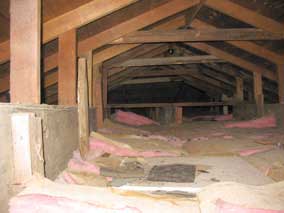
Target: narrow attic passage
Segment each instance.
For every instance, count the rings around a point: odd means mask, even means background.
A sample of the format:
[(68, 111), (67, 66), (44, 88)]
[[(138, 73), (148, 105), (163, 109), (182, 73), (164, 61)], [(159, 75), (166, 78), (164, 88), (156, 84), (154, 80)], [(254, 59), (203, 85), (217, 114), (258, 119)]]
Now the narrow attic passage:
[(284, 3), (279, 0), (76, 0), (0, 0), (0, 185), (0, 212), (22, 213), (27, 212), (166, 212), (228, 213), (233, 212), (284, 213), (284, 24)]

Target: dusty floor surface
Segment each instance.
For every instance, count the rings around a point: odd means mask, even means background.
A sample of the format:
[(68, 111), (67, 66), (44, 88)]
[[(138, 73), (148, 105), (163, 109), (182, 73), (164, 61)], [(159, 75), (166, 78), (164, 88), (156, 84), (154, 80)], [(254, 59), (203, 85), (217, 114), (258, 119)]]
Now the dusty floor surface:
[[(120, 207), (124, 205), (137, 207), (140, 212), (152, 212), (152, 206), (156, 206), (154, 212), (223, 212), (227, 207), (230, 211), (239, 212), (245, 208), (249, 208), (249, 212), (253, 209), (284, 210), (284, 151), (283, 147), (284, 139), (283, 129), (274, 128), (260, 129), (224, 129), (225, 122), (215, 121), (196, 121), (192, 122), (186, 121), (182, 125), (159, 126), (147, 126), (136, 128), (125, 126), (111, 121), (107, 121), (104, 128), (97, 133), (90, 134), (97, 139), (109, 143), (108, 152), (104, 154), (97, 150), (93, 150), (86, 160), (82, 160), (77, 152), (68, 164), (68, 168), (61, 173), (55, 182), (36, 181), (33, 186), (27, 188), (22, 194), (22, 198), (14, 199), (12, 204), (15, 209), (22, 205), (22, 199), (27, 199), (27, 207), (31, 199), (39, 199), (30, 195), (37, 196), (43, 192), (51, 197), (57, 204), (62, 197), (70, 199), (63, 202), (61, 207), (57, 205), (53, 207), (58, 209), (68, 206), (70, 202), (87, 201), (93, 203), (101, 208), (109, 209), (116, 205), (120, 199)], [(170, 164), (181, 165), (194, 165), (196, 169), (194, 182), (174, 182), (151, 181), (147, 178), (153, 166)], [(152, 153), (167, 153), (176, 156), (150, 157), (144, 157), (140, 154), (147, 154)], [(265, 151), (245, 156), (241, 156), (242, 151), (261, 149)], [(125, 157), (120, 153), (137, 153), (130, 157)], [(107, 194), (106, 198), (94, 195), (103, 193)], [(104, 206), (105, 202), (110, 206)], [(111, 188), (103, 186), (113, 186)]]

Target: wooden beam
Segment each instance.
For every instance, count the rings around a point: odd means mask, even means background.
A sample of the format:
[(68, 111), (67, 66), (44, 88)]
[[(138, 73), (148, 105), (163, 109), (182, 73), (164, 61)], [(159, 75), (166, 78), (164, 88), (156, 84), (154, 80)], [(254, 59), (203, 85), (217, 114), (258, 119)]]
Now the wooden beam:
[(93, 79), (94, 81), (93, 76), (93, 54), (91, 50), (87, 55), (86, 57), (87, 59), (87, 73), (88, 89), (88, 100), (89, 106), (93, 106)]
[(215, 62), (213, 63), (220, 62), (224, 62), (224, 61), (219, 59), (214, 56), (208, 55), (202, 56), (204, 55), (199, 55), (201, 56), (190, 56), (176, 57), (172, 57), (152, 58), (146, 58), (132, 59), (118, 65), (120, 67), (130, 67), (147, 66), (164, 65), (183, 64), (203, 63), (210, 63)]
[(90, 132), (89, 125), (89, 117), (88, 110), (89, 112), (88, 97), (87, 76), (87, 68), (86, 59), (84, 58), (80, 58), (78, 62), (78, 110), (79, 142), (79, 149), (82, 159), (86, 159), (86, 156), (89, 150), (89, 136)]
[(129, 80), (125, 81), (121, 83), (120, 84), (120, 85), (124, 85), (139, 84), (156, 83), (169, 82), (173, 81), (173, 79), (168, 77), (160, 77), (156, 78), (141, 78)]
[(1, 43), (0, 44), (0, 65), (8, 61), (9, 61), (10, 57), (10, 42), (9, 40)]
[(40, 46), (41, 30), (40, 26), (41, 20), (41, 0), (22, 0), (24, 1), (11, 0), (10, 11), (10, 25), (11, 51), (10, 74), (10, 87), (11, 103), (38, 104), (40, 104), (41, 100), (40, 77)]
[(96, 118), (95, 116), (96, 122), (96, 128), (99, 129), (103, 127), (104, 114), (103, 111), (103, 103), (102, 84), (102, 65), (101, 63), (93, 66), (94, 74), (94, 97), (93, 97), (95, 105), (96, 111)]
[(77, 61), (76, 54), (76, 30), (71, 30), (59, 36), (59, 42), (58, 61), (59, 65), (58, 78), (58, 103), (61, 105), (75, 105), (76, 103), (76, 81), (77, 77), (76, 68)]
[(103, 101), (104, 115), (105, 119), (107, 116), (107, 112), (108, 96), (108, 79), (107, 72), (103, 72), (102, 75), (102, 83), (103, 97)]
[(222, 50), (212, 46), (205, 43), (193, 42), (189, 43), (185, 43), (195, 48), (203, 51), (207, 53), (215, 56), (219, 58), (227, 61), (233, 64), (243, 68), (249, 71), (258, 73), (262, 73), (263, 76), (271, 80), (276, 81), (276, 74), (271, 71), (264, 68), (258, 66), (254, 64), (243, 59), (228, 53)]
[(160, 31), (162, 30), (157, 31), (153, 30), (147, 31), (137, 31), (126, 35), (116, 40), (111, 42), (111, 44), (121, 44), (144, 43), (148, 43), (171, 42), (180, 42), (203, 41), (233, 41), (256, 40), (280, 40), (284, 38), (284, 33), (273, 33), (265, 31), (260, 29), (248, 28), (243, 28), (237, 29), (239, 28), (225, 29), (214, 29), (210, 28), (208, 29), (198, 29), (182, 30)]
[(191, 27), (191, 24), (198, 14), (200, 10), (201, 10), (204, 5), (206, 1), (207, 0), (200, 0), (200, 3), (193, 9), (194, 10), (189, 12), (191, 13), (187, 13), (186, 16), (186, 24), (185, 28)]
[(255, 11), (253, 11), (240, 5), (229, 0), (207, 0), (205, 4), (205, 5), (221, 12), (232, 17), (242, 21), (258, 28), (263, 29), (270, 32), (277, 33), (283, 33), (284, 25), (272, 19), (262, 15), (259, 13)]
[[(272, 51), (253, 42), (245, 41), (228, 41), (226, 42), (236, 47), (244, 50), (250, 53), (255, 55), (272, 61), (275, 63), (279, 63), (283, 61), (283, 56), (276, 53)], [(195, 29), (200, 29), (204, 28), (207, 29), (209, 28), (216, 29), (216, 27), (212, 25), (197, 19), (195, 19), (192, 23), (192, 27), (197, 28)]]
[[(140, 46), (140, 44), (131, 44), (129, 45), (115, 45), (102, 50), (93, 54), (93, 63), (100, 63), (110, 59), (116, 56), (133, 48)], [(175, 29), (185, 25), (185, 21), (184, 17), (179, 16), (167, 22), (161, 24), (153, 28), (158, 30), (160, 29), (162, 30), (171, 29)], [(56, 68), (58, 64), (57, 65), (58, 59), (58, 54), (56, 53), (49, 56), (44, 59), (44, 72), (47, 72), (51, 70)], [(5, 91), (9, 90), (9, 86), (5, 86), (5, 87), (0, 84), (0, 91)], [(84, 53), (81, 54), (84, 55)], [(0, 46), (1, 48), (1, 43)]]
[(257, 113), (259, 116), (263, 115), (264, 111), (264, 100), (262, 84), (262, 77), (261, 73), (255, 73), (253, 74), (254, 84), (254, 98), (256, 103), (257, 109)]
[(133, 18), (126, 21), (111, 28), (97, 34), (96, 35), (86, 39), (84, 41), (80, 42), (78, 47), (79, 53), (86, 52), (93, 49), (96, 49), (111, 42), (112, 41), (121, 37), (127, 34), (143, 28), (161, 20), (165, 18), (187, 9), (199, 3), (199, 0), (190, 0), (192, 1), (184, 0), (172, 0), (170, 1)]
[(278, 82), (278, 91), (279, 103), (284, 104), (284, 64), (278, 64), (277, 66)]
[(175, 123), (178, 124), (182, 124), (183, 118), (183, 108), (180, 106), (176, 106), (175, 109)]
[[(43, 24), (43, 44), (54, 39), (60, 35), (70, 30), (79, 28), (80, 27), (98, 19), (109, 14), (113, 12), (129, 5), (137, 1), (138, 0), (108, 0), (106, 1), (94, 0), (81, 6), (77, 8), (48, 21)], [(0, 54), (0, 64), (6, 62), (9, 57), (7, 57), (7, 53), (9, 53), (9, 45), (10, 41), (5, 41), (5, 43), (1, 43), (0, 46), (1, 47), (6, 44), (4, 51), (5, 55)], [(95, 13), (92, 11), (96, 11)]]
[(243, 79), (240, 77), (236, 77), (236, 97), (237, 101), (243, 101), (244, 99), (244, 90)]
[(227, 102), (183, 102), (179, 103), (148, 103), (122, 104), (108, 104), (108, 108), (145, 108), (162, 107), (166, 107), (170, 106), (177, 107), (185, 107), (183, 106), (190, 107), (209, 106), (226, 106), (233, 105), (233, 103)]

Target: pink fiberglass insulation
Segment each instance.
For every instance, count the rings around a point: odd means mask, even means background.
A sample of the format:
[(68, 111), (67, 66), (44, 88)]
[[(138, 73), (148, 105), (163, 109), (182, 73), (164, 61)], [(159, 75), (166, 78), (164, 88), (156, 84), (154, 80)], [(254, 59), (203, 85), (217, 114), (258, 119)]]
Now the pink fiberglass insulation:
[(62, 175), (65, 182), (69, 184), (78, 184), (78, 182), (74, 179), (72, 175), (65, 171), (64, 171)]
[(242, 156), (248, 156), (259, 153), (269, 151), (275, 148), (273, 147), (265, 147), (261, 148), (258, 148), (243, 150), (239, 152), (239, 155)]
[(111, 154), (118, 156), (133, 157), (166, 157), (177, 156), (176, 154), (172, 153), (156, 151), (138, 151), (127, 148), (119, 147), (115, 145), (93, 138), (90, 138), (90, 150), (93, 152), (103, 152)]
[(94, 164), (92, 164), (86, 161), (82, 160), (78, 151), (74, 151), (73, 154), (73, 158), (69, 160), (68, 164), (68, 168), (71, 170), (80, 172), (84, 172), (93, 173), (99, 175), (100, 173), (100, 167), (99, 167)]
[(41, 212), (60, 213), (64, 212), (75, 213), (83, 213), (81, 212), (87, 213), (96, 212), (96, 213), (100, 212), (119, 213), (123, 212), (124, 213), (137, 213), (142, 212), (138, 209), (130, 206), (118, 207), (117, 208), (113, 207), (107, 206), (107, 204), (102, 204), (87, 202), (80, 201), (63, 197), (52, 196), (43, 194), (30, 194), (26, 195), (20, 195), (10, 200), (9, 207), (10, 205), (9, 212), (12, 213), (37, 213)]
[(248, 121), (238, 122), (233, 123), (225, 124), (225, 128), (269, 128), (276, 127), (276, 120), (274, 115), (270, 115), (272, 116), (268, 116), (253, 120)]
[(137, 114), (132, 112), (126, 112), (119, 110), (117, 110), (114, 116), (115, 120), (121, 123), (123, 123), (128, 125), (137, 126), (150, 125), (155, 124), (159, 125), (159, 123), (154, 121), (153, 120)]
[(216, 202), (216, 212), (221, 213), (284, 213), (284, 210), (270, 210), (266, 209), (250, 208), (239, 205), (229, 203), (224, 201), (220, 199), (219, 198)]

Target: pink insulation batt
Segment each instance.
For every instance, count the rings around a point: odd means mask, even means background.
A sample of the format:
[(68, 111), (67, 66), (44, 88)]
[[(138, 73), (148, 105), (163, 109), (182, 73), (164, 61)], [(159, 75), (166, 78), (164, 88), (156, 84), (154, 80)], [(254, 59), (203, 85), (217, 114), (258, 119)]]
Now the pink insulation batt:
[(63, 197), (52, 196), (43, 194), (31, 194), (27, 195), (22, 195), (15, 197), (10, 201), (9, 206), (10, 206), (9, 213), (38, 213), (42, 212), (59, 213), (65, 212), (74, 213), (81, 213), (102, 212), (117, 213), (121, 212), (128, 213), (138, 213), (142, 211), (134, 207), (126, 206), (119, 208), (112, 208), (106, 205), (95, 203), (85, 202), (71, 199)]
[(266, 116), (258, 119), (246, 121), (238, 122), (233, 123), (225, 124), (225, 128), (269, 128), (276, 127), (276, 119), (274, 115), (270, 115), (272, 116)]
[(250, 208), (244, 207), (240, 205), (232, 204), (224, 201), (220, 199), (219, 198), (216, 202), (216, 212), (221, 213), (284, 213), (284, 210), (270, 210), (266, 209)]
[(129, 125), (134, 126), (152, 125), (153, 124), (159, 125), (159, 123), (154, 121), (154, 120), (148, 118), (137, 114), (132, 112), (126, 112), (119, 110), (117, 110), (114, 116), (114, 119), (118, 122)]

